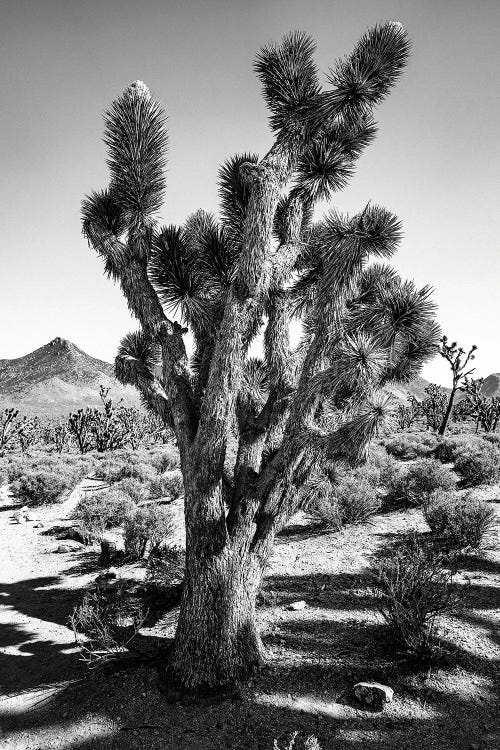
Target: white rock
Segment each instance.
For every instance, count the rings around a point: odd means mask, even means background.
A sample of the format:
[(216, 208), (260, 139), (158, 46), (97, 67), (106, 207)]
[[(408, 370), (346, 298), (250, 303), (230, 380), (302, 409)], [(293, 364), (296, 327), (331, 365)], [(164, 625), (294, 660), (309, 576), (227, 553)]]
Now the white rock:
[(289, 610), (295, 611), (299, 611), (304, 609), (308, 606), (304, 600), (301, 600), (296, 602), (291, 603), (288, 607)]

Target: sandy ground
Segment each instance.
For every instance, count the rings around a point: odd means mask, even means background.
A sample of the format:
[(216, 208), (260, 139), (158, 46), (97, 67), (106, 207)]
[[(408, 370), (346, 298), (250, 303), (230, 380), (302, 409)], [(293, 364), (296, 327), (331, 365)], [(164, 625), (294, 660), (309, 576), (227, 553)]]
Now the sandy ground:
[[(302, 750), (306, 736), (316, 735), (324, 750), (402, 748), (438, 748), (446, 750), (497, 750), (500, 746), (500, 713), (498, 709), (500, 640), (500, 558), (497, 527), (481, 553), (462, 558), (460, 580), (469, 587), (469, 608), (443, 622), (444, 636), (453, 652), (453, 658), (430, 671), (419, 671), (398, 657), (389, 641), (370, 586), (375, 552), (411, 527), (426, 530), (419, 510), (378, 515), (369, 524), (336, 533), (315, 534), (302, 525), (291, 526), (279, 539), (260, 600), (259, 615), (268, 657), (265, 666), (242, 691), (240, 700), (210, 705), (167, 704), (158, 689), (155, 671), (144, 667), (125, 673), (89, 678), (72, 689), (58, 693), (58, 686), (83, 676), (67, 618), (97, 573), (97, 551), (74, 544), (75, 552), (57, 553), (60, 542), (44, 531), (66, 520), (81, 493), (89, 489), (93, 480), (85, 480), (63, 504), (40, 509), (34, 516), (45, 526), (12, 523), (12, 501), (4, 492), (0, 504), (1, 549), (0, 680), (5, 695), (0, 704), (3, 747), (24, 750), (40, 750), (101, 748), (162, 750), (232, 748), (272, 750), (274, 737), (283, 749), (293, 731), (299, 732), (295, 750)], [(349, 689), (360, 679), (377, 679), (395, 688), (395, 699), (381, 714), (358, 709), (349, 698)], [(157, 625), (157, 632), (171, 633), (175, 611)], [(303, 599), (308, 605), (302, 612), (288, 611), (289, 603)], [(494, 488), (487, 494), (500, 512), (499, 492)], [(40, 705), (38, 701), (53, 694), (51, 700)]]

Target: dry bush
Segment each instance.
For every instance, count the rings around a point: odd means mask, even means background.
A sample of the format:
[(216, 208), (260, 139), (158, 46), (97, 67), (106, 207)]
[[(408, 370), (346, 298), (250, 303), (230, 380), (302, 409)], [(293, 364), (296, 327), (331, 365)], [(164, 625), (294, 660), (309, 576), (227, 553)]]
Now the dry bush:
[(430, 433), (425, 433), (405, 433), (393, 437), (385, 441), (385, 448), (389, 454), (403, 460), (411, 460), (429, 456), (436, 447), (437, 440), (436, 436)]
[(386, 503), (392, 507), (402, 507), (417, 506), (425, 503), (432, 493), (438, 490), (449, 490), (455, 487), (456, 481), (452, 471), (435, 460), (430, 458), (420, 460), (409, 466), (403, 466), (391, 477), (386, 486), (387, 490)]
[(421, 541), (415, 534), (406, 540), (399, 547), (391, 548), (380, 561), (376, 577), (376, 593), (379, 599), (379, 610), (388, 624), (398, 645), (415, 656), (420, 657), (430, 657), (436, 653), (437, 619), (439, 616), (457, 609), (462, 602), (466, 589), (453, 584), (453, 570), (447, 567), (450, 563), (449, 559)]
[(38, 506), (46, 504), (54, 503), (61, 499), (64, 492), (72, 486), (72, 481), (68, 477), (49, 470), (34, 469), (26, 472), (12, 482), (11, 487), (14, 496), (27, 506)]
[[(278, 744), (277, 739), (274, 739), (273, 750), (298, 750), (298, 746), (296, 745), (296, 741), (298, 736), (298, 732), (294, 732), (291, 736), (289, 740), (286, 745), (281, 748)], [(316, 737), (310, 734), (305, 740), (303, 744), (304, 750), (322, 750)]]
[(151, 462), (149, 454), (145, 451), (116, 451), (111, 454), (104, 454), (97, 464), (96, 469), (96, 476), (111, 485), (124, 479), (132, 478), (146, 484), (152, 481), (155, 477), (157, 472), (155, 468)]
[(130, 497), (133, 502), (137, 505), (148, 500), (150, 496), (148, 485), (142, 482), (138, 479), (134, 477), (129, 477), (122, 479), (112, 485), (113, 489), (119, 490)]
[(333, 481), (325, 474), (321, 472), (315, 475), (309, 483), (306, 490), (309, 497), (307, 504), (307, 509), (311, 516), (317, 520), (328, 529), (338, 530), (347, 524), (363, 522), (381, 508), (381, 500), (377, 492), (375, 474), (371, 474), (367, 471), (358, 470), (339, 477)]
[(470, 487), (475, 487), (484, 484), (491, 484), (496, 482), (500, 476), (500, 453), (496, 447), (490, 444), (484, 443), (479, 450), (462, 451), (455, 461), (455, 468), (462, 478), (463, 486)]
[(462, 454), (466, 454), (472, 452), (480, 452), (484, 446), (484, 442), (481, 437), (474, 435), (456, 435), (441, 439), (435, 449), (433, 454), (436, 458), (444, 463), (454, 463)]
[(132, 643), (145, 619), (145, 615), (137, 604), (132, 604), (130, 600), (121, 589), (117, 589), (111, 597), (101, 592), (86, 592), (82, 604), (75, 608), (69, 620), (74, 633), (75, 641), (81, 650), (82, 658), (91, 669), (110, 662), (121, 660), (128, 657), (131, 651), (137, 656), (143, 656), (134, 649)]
[(157, 450), (151, 451), (150, 456), (150, 460), (155, 469), (158, 474), (162, 474), (168, 471), (172, 471), (180, 467), (180, 459), (178, 450), (170, 446), (165, 446), (164, 448)]
[(154, 552), (160, 549), (172, 535), (175, 530), (175, 526), (168, 510), (164, 507), (153, 503), (137, 509), (133, 514), (125, 519), (125, 552), (131, 559), (138, 560), (143, 559), (147, 551)]
[(103, 536), (106, 530), (112, 527), (123, 525), (127, 519), (134, 514), (136, 507), (131, 498), (123, 492), (114, 488), (105, 491), (93, 494), (83, 498), (79, 502), (73, 514), (80, 522), (83, 534), (88, 538), (99, 541)]
[(182, 583), (184, 577), (185, 557), (185, 552), (180, 546), (167, 546), (153, 551), (148, 558), (148, 564), (146, 576), (146, 581), (155, 588), (159, 590), (165, 590)]
[(169, 497), (172, 501), (176, 500), (183, 495), (184, 489), (182, 475), (180, 470), (174, 470), (159, 475), (152, 480), (149, 485), (149, 495), (150, 499), (159, 499), (165, 497)]
[(480, 547), (487, 532), (491, 529), (495, 519), (494, 509), (487, 503), (475, 497), (470, 493), (463, 495), (453, 492), (436, 492), (424, 506), (424, 514), (427, 522), (432, 532), (442, 537), (449, 548), (458, 548), (467, 547), (476, 548)]

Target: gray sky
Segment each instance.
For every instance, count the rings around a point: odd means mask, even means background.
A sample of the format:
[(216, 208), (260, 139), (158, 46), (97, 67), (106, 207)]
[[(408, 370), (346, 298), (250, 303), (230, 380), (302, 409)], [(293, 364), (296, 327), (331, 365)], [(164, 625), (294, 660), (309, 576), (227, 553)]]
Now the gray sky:
[[(324, 72), (336, 57), (349, 52), (366, 27), (386, 18), (403, 22), (413, 41), (412, 61), (397, 88), (376, 113), (381, 132), (361, 160), (352, 184), (334, 200), (341, 210), (357, 211), (371, 199), (394, 211), (403, 221), (405, 236), (395, 264), (403, 275), (434, 286), (443, 330), (464, 345), (478, 344), (477, 373), (483, 375), (500, 370), (500, 354), (498, 342), (500, 258), (496, 231), (500, 174), (499, 126), (500, 118), (500, 0), (487, 0), (165, 0), (0, 0), (2, 105), (0, 109), (1, 225), (0, 357), (19, 357), (58, 335), (70, 339), (91, 354), (111, 361), (122, 334), (135, 328), (119, 290), (103, 277), (102, 266), (80, 234), (79, 207), (84, 193), (107, 184), (101, 112), (135, 78), (144, 80), (168, 112), (170, 139), (168, 186), (162, 220), (180, 224), (195, 208), (217, 209), (216, 176), (219, 163), (237, 151), (265, 152), (271, 142), (266, 111), (251, 64), (261, 44), (278, 39), (290, 29), (302, 29), (312, 34), (318, 42), (317, 63)], [(426, 366), (423, 375), (440, 383), (448, 380), (443, 361)]]

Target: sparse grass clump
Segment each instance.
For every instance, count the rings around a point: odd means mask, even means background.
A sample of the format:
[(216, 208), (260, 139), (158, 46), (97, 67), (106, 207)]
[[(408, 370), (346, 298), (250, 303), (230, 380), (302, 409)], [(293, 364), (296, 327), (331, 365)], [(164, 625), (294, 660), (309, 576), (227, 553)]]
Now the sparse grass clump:
[(125, 520), (125, 552), (132, 559), (139, 560), (144, 558), (147, 551), (154, 554), (164, 545), (175, 529), (170, 513), (165, 507), (152, 503), (138, 509)]
[(391, 476), (387, 484), (387, 491), (386, 502), (392, 507), (403, 507), (418, 506), (424, 504), (434, 491), (441, 490), (449, 490), (455, 487), (456, 481), (452, 471), (432, 458), (420, 459), (410, 466), (403, 466)]
[(495, 512), (489, 504), (477, 498), (471, 492), (461, 496), (455, 492), (436, 492), (424, 507), (424, 514), (427, 522), (433, 533), (443, 538), (449, 548), (455, 548), (470, 547), (474, 549), (480, 547), (486, 534), (492, 527), (495, 517)]
[(379, 609), (387, 623), (397, 644), (406, 651), (417, 657), (430, 657), (436, 652), (437, 620), (439, 616), (454, 610), (460, 605), (464, 595), (464, 590), (453, 583), (453, 571), (448, 567), (449, 560), (424, 543), (415, 534), (406, 540), (399, 547), (391, 548), (380, 561), (376, 577), (376, 592), (379, 598)]

